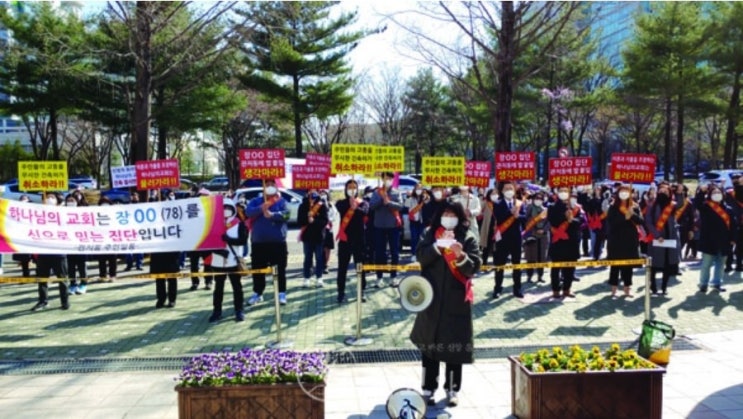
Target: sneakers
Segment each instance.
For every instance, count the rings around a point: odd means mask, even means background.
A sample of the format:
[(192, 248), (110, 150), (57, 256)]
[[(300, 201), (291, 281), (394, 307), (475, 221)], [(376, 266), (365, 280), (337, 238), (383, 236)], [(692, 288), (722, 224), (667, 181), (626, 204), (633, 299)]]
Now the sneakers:
[(317, 278), (316, 282), (316, 286), (319, 288), (320, 288), (324, 287), (324, 283), (322, 278)]
[(286, 293), (282, 292), (280, 292), (279, 295), (279, 303), (282, 305), (286, 305), (287, 303)]
[(310, 288), (311, 286), (311, 280), (309, 278), (305, 278), (303, 282), (303, 288)]
[(71, 285), (68, 290), (68, 294), (70, 295), (74, 295), (78, 293), (78, 286), (76, 285)]
[(221, 313), (217, 312), (213, 312), (209, 318), (208, 321), (210, 323), (214, 323), (220, 320), (221, 318)]
[(417, 262), (416, 256), (414, 255), (412, 255), (410, 259), (411, 263), (413, 263)]
[(86, 294), (87, 290), (87, 286), (83, 284), (84, 285), (79, 285), (75, 293), (75, 294), (79, 295)]
[(725, 292), (726, 290), (726, 288), (725, 288), (720, 285), (714, 285), (711, 287), (719, 292)]
[(263, 296), (255, 293), (249, 299), (247, 304), (250, 306), (251, 306), (263, 301)]
[(396, 288), (399, 286), (400, 281), (397, 277), (393, 278), (391, 283), (391, 287)]
[(245, 319), (243, 311), (237, 311), (235, 315), (235, 321), (237, 322), (241, 322)]
[(437, 403), (436, 402), (434, 398), (434, 392), (433, 392), (429, 390), (424, 390), (422, 393), (423, 398), (428, 406), (433, 406)]
[(378, 279), (375, 286), (377, 287), (375, 288), (383, 288), (387, 285), (386, 284), (383, 278), (379, 278), (381, 279)]
[(64, 310), (68, 310), (70, 308), (70, 304), (68, 302), (61, 304), (61, 309)]
[(32, 307), (31, 311), (37, 311), (42, 310), (47, 308), (48, 304), (47, 302), (39, 302), (33, 307)]
[(447, 405), (450, 407), (454, 407), (458, 405), (459, 401), (458, 399), (458, 395), (456, 391), (451, 391), (447, 392)]

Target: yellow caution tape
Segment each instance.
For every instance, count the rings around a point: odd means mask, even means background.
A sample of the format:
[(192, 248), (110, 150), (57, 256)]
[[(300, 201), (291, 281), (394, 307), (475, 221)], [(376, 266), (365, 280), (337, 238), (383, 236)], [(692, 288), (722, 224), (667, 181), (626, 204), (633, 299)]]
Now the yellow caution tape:
[[(167, 279), (174, 278), (179, 279), (197, 277), (210, 277), (218, 275), (224, 275), (236, 273), (245, 276), (257, 274), (272, 274), (272, 267), (255, 269), (233, 272), (197, 272), (193, 273), (187, 272), (170, 273), (148, 274), (141, 274), (123, 277), (117, 277), (114, 281), (119, 282), (123, 280), (140, 279)], [(66, 281), (70, 281), (70, 278), (48, 278), (26, 277), (0, 277), (0, 283), (5, 283), (9, 284), (16, 283), (52, 283)], [(93, 278), (76, 278), (76, 281), (80, 282), (84, 281), (88, 283), (99, 282), (112, 282), (109, 280), (104, 280), (98, 277)]]
[[(556, 262), (544, 262), (511, 264), (507, 264), (498, 266), (490, 265), (483, 265), (480, 271), (523, 269), (546, 268), (559, 268), (585, 266), (591, 267), (600, 266), (620, 266), (637, 265), (642, 266), (646, 264), (646, 259), (627, 259), (625, 260), (587, 260)], [(405, 265), (376, 265), (366, 264), (362, 265), (361, 270), (365, 272), (374, 271), (397, 271), (402, 272), (413, 271), (417, 271), (421, 270), (419, 262)]]

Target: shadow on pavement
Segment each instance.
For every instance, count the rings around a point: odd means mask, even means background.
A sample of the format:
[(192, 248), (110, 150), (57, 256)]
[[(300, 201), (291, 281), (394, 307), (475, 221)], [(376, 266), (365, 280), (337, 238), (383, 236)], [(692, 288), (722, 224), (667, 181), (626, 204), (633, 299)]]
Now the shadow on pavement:
[(718, 391), (709, 395), (696, 405), (689, 413), (690, 418), (724, 417), (714, 412), (723, 412), (726, 410), (739, 411), (740, 407), (740, 400), (743, 399), (743, 383), (741, 383)]

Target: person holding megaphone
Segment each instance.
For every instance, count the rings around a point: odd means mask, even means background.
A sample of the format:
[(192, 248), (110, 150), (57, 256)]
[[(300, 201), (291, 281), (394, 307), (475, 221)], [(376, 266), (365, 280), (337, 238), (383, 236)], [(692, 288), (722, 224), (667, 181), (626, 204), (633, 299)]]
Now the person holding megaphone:
[(411, 341), (420, 349), (423, 369), (423, 396), (429, 405), (435, 404), (434, 394), (438, 386), (440, 362), (446, 362), (446, 375), (444, 388), (447, 393), (447, 402), (449, 406), (456, 406), (458, 402), (457, 392), (461, 390), (462, 372), (462, 364), (473, 362), (473, 335), (472, 312), (473, 295), (471, 279), (479, 270), (482, 263), (479, 250), (479, 240), (469, 228), (468, 218), (460, 203), (446, 202), (434, 216), (430, 227), (424, 232), (417, 250), (417, 259), (421, 266), (421, 274), (431, 284), (433, 291), (433, 299), (426, 309), (418, 313), (410, 336)]

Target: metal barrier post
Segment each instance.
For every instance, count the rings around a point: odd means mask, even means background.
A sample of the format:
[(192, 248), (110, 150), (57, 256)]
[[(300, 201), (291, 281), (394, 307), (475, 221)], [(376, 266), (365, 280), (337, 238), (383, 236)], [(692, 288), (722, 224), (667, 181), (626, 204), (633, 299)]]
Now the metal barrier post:
[(648, 256), (646, 259), (645, 271), (645, 291), (644, 310), (645, 320), (650, 320), (650, 314), (651, 316), (650, 307), (650, 284), (652, 276), (652, 257)]
[(293, 346), (293, 342), (289, 341), (282, 340), (281, 333), (281, 317), (279, 297), (278, 270), (277, 266), (272, 266), (272, 273), (274, 296), (275, 315), (277, 335), (277, 340), (267, 345), (270, 348), (275, 349), (288, 348)]
[(372, 344), (374, 339), (368, 338), (362, 338), (361, 334), (362, 326), (362, 306), (363, 292), (362, 287), (365, 282), (366, 275), (362, 263), (356, 264), (357, 284), (356, 317), (357, 315), (356, 334), (357, 335), (348, 337), (344, 341), (345, 344), (351, 346), (364, 346)]

